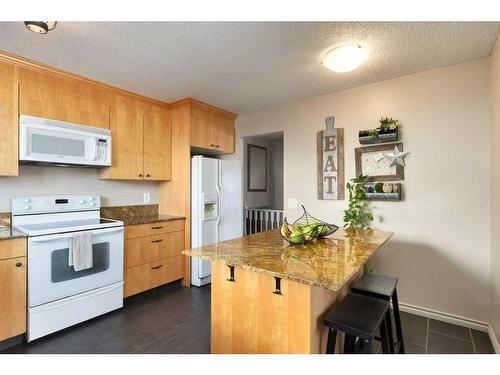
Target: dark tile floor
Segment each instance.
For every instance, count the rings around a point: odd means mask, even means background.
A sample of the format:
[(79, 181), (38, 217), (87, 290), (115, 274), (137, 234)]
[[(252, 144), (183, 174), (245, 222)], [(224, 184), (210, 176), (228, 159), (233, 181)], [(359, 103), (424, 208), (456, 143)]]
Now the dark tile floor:
[(401, 317), (406, 349), (406, 353), (421, 354), (425, 353), (430, 354), (492, 354), (494, 351), (487, 332), (483, 332), (439, 321), (405, 313), (401, 313)]
[[(72, 353), (96, 354), (101, 353), (210, 353), (210, 287), (196, 288), (183, 288), (178, 282), (126, 299), (124, 308), (35, 341), (29, 344), (25, 343), (9, 348), (1, 353), (49, 353), (53, 354)], [(402, 313), (403, 334), (407, 353), (423, 354), (428, 353), (494, 353), (487, 333), (404, 313)]]

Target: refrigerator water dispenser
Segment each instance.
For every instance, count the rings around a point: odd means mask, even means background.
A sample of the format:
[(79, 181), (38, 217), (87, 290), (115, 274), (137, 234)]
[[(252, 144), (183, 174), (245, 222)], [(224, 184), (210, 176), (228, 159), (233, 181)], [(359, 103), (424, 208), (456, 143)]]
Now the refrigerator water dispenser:
[(216, 220), (217, 218), (217, 202), (211, 201), (206, 201), (204, 202), (203, 221)]

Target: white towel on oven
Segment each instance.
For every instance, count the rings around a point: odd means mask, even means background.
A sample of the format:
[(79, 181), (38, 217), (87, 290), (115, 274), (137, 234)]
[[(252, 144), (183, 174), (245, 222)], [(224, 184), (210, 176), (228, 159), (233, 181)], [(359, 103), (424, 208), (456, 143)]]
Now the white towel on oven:
[(75, 271), (79, 271), (91, 268), (93, 267), (93, 258), (92, 237), (91, 232), (75, 232), (70, 240), (68, 265), (73, 266)]

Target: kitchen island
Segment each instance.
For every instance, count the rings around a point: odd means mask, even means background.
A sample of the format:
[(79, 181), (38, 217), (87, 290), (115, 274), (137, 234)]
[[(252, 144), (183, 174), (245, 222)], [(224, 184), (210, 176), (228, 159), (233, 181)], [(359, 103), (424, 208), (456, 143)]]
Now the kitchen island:
[(393, 235), (389, 232), (373, 231), (351, 232), (340, 229), (331, 236), (306, 245), (290, 245), (282, 239), (277, 229), (184, 251), (186, 255), (200, 257), (212, 261), (211, 311), (211, 353), (324, 353), (327, 331), (322, 322), (323, 314), (347, 293), (352, 282), (362, 275), (363, 266), (378, 249)]

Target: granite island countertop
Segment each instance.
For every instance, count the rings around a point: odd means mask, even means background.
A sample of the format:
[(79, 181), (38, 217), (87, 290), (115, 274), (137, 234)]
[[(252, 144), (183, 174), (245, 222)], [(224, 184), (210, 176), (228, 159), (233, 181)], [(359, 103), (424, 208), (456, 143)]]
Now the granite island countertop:
[(327, 238), (320, 239), (310, 244), (304, 245), (289, 245), (280, 235), (279, 230), (274, 230), (263, 232), (193, 249), (183, 251), (184, 255), (197, 256), (210, 261), (222, 261), (234, 266), (287, 279), (294, 281), (332, 290), (337, 291), (355, 275), (379, 248), (392, 237), (393, 232), (369, 231), (354, 233), (340, 229)]

